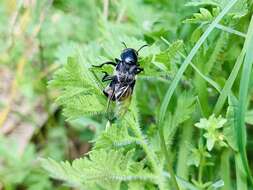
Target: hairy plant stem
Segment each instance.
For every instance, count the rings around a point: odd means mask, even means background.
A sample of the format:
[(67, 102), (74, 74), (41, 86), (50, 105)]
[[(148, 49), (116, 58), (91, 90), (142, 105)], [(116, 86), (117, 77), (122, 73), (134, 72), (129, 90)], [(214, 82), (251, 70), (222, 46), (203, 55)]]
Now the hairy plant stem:
[(184, 126), (183, 124), (182, 132), (182, 136), (181, 134), (180, 140), (178, 156), (176, 173), (178, 177), (182, 177), (184, 179), (188, 179), (189, 171), (188, 171), (189, 169), (187, 164), (189, 153), (189, 146), (187, 146), (187, 143), (191, 142), (191, 141), (193, 134), (193, 126), (192, 121), (189, 120)]
[(167, 167), (169, 174), (170, 172), (172, 182), (174, 187), (176, 190), (180, 190), (179, 186), (176, 180), (176, 176), (175, 175), (172, 166), (171, 168), (171, 164), (169, 160), (169, 154), (167, 149), (165, 140), (164, 136), (163, 127), (160, 126), (159, 129), (159, 134), (160, 138), (161, 146), (162, 151), (165, 157), (166, 163), (168, 163), (168, 169)]
[(153, 171), (158, 178), (158, 182), (156, 182), (159, 187), (160, 190), (165, 190), (163, 179), (164, 178), (162, 172), (162, 168), (161, 168), (156, 160), (157, 160), (155, 153), (152, 150), (148, 145), (148, 144), (146, 141), (144, 136), (141, 131), (139, 126), (135, 123), (130, 120), (132, 119), (128, 119), (126, 115), (126, 120), (129, 124), (134, 134), (139, 141), (139, 145), (141, 146), (147, 157), (147, 159), (150, 163)]

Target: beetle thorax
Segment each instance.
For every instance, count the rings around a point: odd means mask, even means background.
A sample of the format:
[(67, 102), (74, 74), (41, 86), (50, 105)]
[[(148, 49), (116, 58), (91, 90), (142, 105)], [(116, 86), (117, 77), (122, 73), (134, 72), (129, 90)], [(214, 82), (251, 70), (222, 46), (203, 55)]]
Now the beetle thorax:
[(138, 56), (136, 50), (135, 50), (131, 48), (128, 48), (124, 50), (123, 51), (121, 55), (121, 59), (123, 63), (124, 62), (128, 64), (136, 64), (138, 60)]

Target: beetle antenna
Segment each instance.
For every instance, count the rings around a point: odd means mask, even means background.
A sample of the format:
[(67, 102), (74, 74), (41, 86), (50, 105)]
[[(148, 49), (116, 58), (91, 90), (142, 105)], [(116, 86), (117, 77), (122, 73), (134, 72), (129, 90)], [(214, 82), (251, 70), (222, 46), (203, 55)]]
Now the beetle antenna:
[(149, 46), (146, 44), (142, 46), (137, 50), (137, 54), (142, 48)]
[(126, 44), (124, 43), (126, 42), (121, 42), (125, 47), (126, 48), (127, 48)]

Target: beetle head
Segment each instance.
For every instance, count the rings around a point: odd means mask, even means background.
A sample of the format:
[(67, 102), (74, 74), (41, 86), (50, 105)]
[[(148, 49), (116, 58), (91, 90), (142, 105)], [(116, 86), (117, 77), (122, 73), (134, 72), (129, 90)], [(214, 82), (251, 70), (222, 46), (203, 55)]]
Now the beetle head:
[(130, 65), (135, 64), (137, 63), (138, 59), (138, 53), (135, 49), (129, 48), (125, 48), (127, 49), (124, 49), (120, 56), (122, 61)]

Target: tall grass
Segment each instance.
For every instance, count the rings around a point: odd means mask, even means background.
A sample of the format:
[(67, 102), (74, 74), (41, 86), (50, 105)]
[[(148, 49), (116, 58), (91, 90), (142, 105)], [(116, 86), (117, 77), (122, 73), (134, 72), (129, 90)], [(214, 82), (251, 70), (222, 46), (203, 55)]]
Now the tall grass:
[(161, 106), (159, 114), (159, 124), (161, 124), (164, 120), (167, 108), (170, 102), (172, 96), (179, 82), (188, 66), (191, 62), (193, 58), (196, 54), (201, 46), (205, 41), (210, 34), (214, 29), (216, 26), (229, 11), (237, 1), (238, 0), (231, 0), (221, 12), (214, 20), (209, 26), (197, 42), (188, 55), (185, 60), (182, 64), (177, 73), (168, 90), (166, 93)]
[(239, 152), (240, 158), (239, 158), (242, 162), (243, 167), (247, 175), (249, 181), (253, 186), (253, 181), (250, 170), (247, 158), (246, 149), (246, 145), (247, 139), (246, 132), (245, 117), (245, 113), (247, 109), (248, 96), (248, 92), (251, 72), (252, 71), (253, 57), (253, 52), (252, 54), (253, 46), (253, 16), (252, 16), (248, 31), (246, 38), (246, 51), (245, 58), (243, 63), (242, 74), (240, 83), (239, 96), (238, 105), (236, 106), (235, 113), (235, 128), (237, 144)]
[[(184, 61), (178, 71), (169, 88), (166, 93), (160, 108), (158, 121), (159, 127), (159, 134), (161, 142), (161, 147), (165, 156), (167, 163), (169, 160), (169, 154), (166, 145), (163, 132), (163, 124), (168, 106), (170, 102), (172, 96), (179, 82), (188, 66), (191, 62), (193, 58), (196, 54), (201, 46), (205, 41), (210, 34), (215, 28), (217, 25), (222, 19), (229, 11), (237, 1), (238, 0), (231, 0), (226, 6), (214, 20), (208, 27), (192, 49), (189, 54)], [(172, 177), (173, 182), (175, 187), (179, 190), (178, 185), (175, 179), (175, 176), (173, 170), (171, 166), (170, 165), (168, 169)]]

